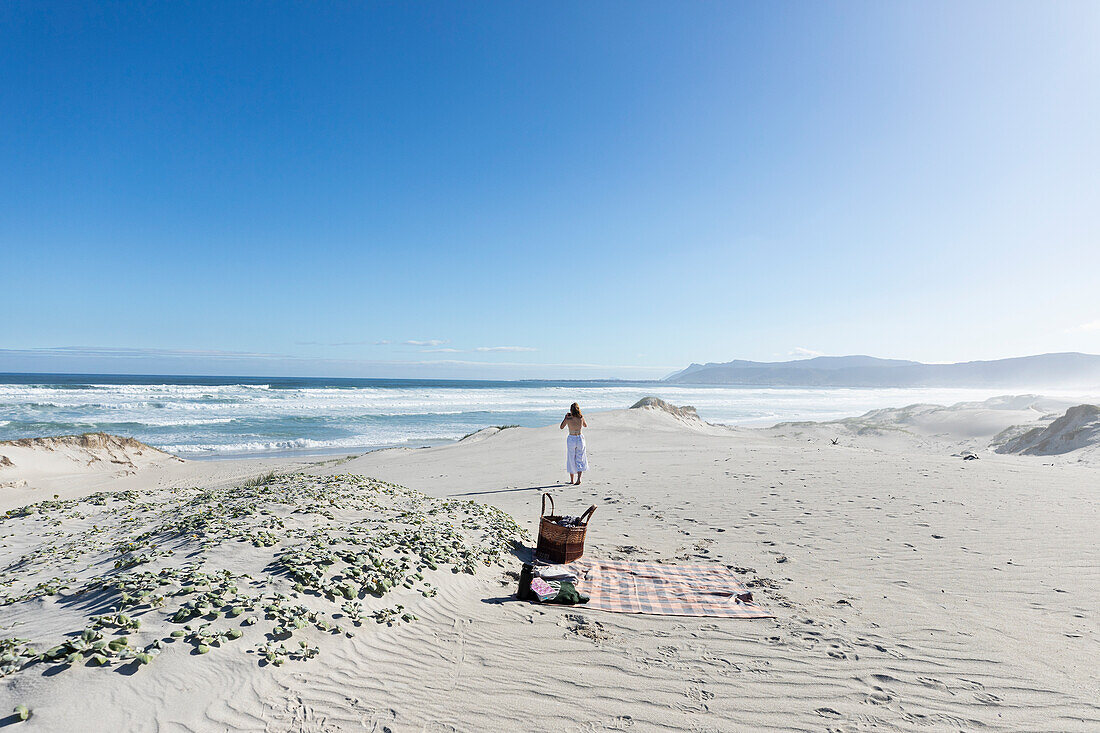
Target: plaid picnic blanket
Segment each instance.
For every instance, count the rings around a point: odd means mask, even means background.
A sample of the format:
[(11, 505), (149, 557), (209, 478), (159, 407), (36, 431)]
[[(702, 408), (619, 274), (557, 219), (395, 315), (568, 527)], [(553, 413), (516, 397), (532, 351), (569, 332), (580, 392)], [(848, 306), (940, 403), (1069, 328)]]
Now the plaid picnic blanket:
[(739, 601), (736, 597), (749, 591), (726, 567), (711, 565), (669, 565), (607, 560), (584, 560), (574, 561), (572, 567), (578, 576), (577, 589), (591, 597), (586, 607), (615, 612), (648, 614), (737, 618), (773, 618), (772, 614), (750, 601)]

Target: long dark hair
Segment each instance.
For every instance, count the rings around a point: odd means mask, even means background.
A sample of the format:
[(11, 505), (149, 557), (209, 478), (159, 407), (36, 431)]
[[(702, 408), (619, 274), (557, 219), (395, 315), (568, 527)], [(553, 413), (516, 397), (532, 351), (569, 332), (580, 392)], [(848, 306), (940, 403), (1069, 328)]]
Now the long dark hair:
[(583, 418), (581, 410), (578, 403), (574, 402), (570, 407), (570, 414), (575, 417), (579, 418)]

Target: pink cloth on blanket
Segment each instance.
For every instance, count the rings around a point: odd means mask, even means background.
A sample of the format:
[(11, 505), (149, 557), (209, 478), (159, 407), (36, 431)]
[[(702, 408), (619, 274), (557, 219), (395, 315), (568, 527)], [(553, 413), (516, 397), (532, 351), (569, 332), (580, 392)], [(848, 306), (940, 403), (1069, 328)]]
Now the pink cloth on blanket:
[(532, 579), (531, 586), (531, 590), (539, 597), (540, 601), (544, 601), (557, 595), (558, 590), (552, 587), (546, 580), (537, 577)]

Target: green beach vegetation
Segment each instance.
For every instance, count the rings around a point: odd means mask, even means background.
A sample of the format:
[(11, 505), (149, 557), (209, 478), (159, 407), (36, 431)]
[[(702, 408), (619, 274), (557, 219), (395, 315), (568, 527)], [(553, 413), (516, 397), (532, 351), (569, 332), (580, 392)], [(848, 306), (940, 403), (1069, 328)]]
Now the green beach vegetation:
[[(436, 595), (440, 578), (455, 574), (471, 574), (498, 563), (526, 535), (510, 516), (498, 509), (469, 501), (431, 498), (418, 491), (352, 474), (326, 477), (269, 473), (230, 488), (100, 492), (78, 499), (44, 501), (10, 510), (0, 517), (0, 605), (7, 620), (4, 627), (30, 630), (23, 635), (0, 638), (0, 676), (79, 665), (140, 667), (182, 647), (195, 656), (238, 644), (262, 665), (312, 659), (320, 653), (317, 642), (321, 635), (351, 637), (363, 625), (396, 625), (416, 621), (416, 611)], [(58, 628), (66, 619), (73, 623), (68, 633), (38, 633), (38, 629)]]

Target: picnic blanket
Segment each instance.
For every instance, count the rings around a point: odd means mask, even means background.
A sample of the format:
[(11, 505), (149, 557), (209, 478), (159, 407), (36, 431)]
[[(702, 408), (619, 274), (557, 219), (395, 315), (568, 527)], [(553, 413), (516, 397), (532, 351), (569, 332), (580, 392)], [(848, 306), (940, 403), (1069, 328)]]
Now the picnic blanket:
[(646, 614), (735, 618), (773, 618), (772, 614), (751, 601), (738, 600), (737, 596), (748, 593), (748, 589), (725, 567), (712, 565), (670, 565), (608, 560), (581, 559), (572, 564), (578, 576), (576, 588), (591, 597), (586, 607), (615, 612)]

